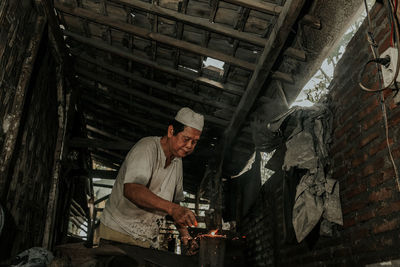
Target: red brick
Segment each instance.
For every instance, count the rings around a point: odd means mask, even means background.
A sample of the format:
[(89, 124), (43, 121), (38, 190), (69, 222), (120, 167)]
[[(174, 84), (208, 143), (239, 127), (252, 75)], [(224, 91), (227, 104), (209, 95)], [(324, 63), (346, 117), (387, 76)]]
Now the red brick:
[(355, 154), (356, 150), (354, 147), (350, 149), (344, 153), (344, 158), (350, 158)]
[(384, 41), (380, 43), (378, 50), (379, 54), (381, 54), (388, 49), (391, 45), (391, 40), (390, 35), (385, 39), (384, 40)]
[(381, 171), (384, 166), (384, 160), (383, 158), (379, 158), (373, 163), (367, 164), (362, 171), (362, 177), (364, 177), (373, 174), (373, 173)]
[(347, 200), (352, 198), (357, 195), (366, 191), (367, 187), (365, 183), (360, 183), (362, 184), (359, 184), (352, 190), (346, 192), (345, 197)]
[(389, 122), (388, 124), (389, 128), (399, 124), (400, 122), (400, 110), (394, 114), (390, 117)]
[(391, 99), (388, 106), (389, 109), (392, 110), (398, 107), (399, 105), (395, 103), (393, 99)]
[[(386, 148), (387, 148), (387, 146), (386, 139), (383, 140), (383, 141), (373, 147), (369, 150), (369, 154), (370, 156), (374, 155), (379, 152)], [(393, 144), (393, 139), (391, 138), (390, 137), (389, 142), (390, 145)]]
[(367, 212), (366, 212), (357, 216), (357, 222), (363, 222), (367, 221), (376, 216), (375, 212), (373, 211), (369, 211)]
[(354, 230), (351, 234), (351, 240), (353, 240), (353, 241), (362, 239), (369, 235), (369, 233), (370, 229), (368, 228), (362, 228), (360, 229)]
[(351, 121), (347, 123), (343, 126), (343, 127), (336, 131), (335, 132), (335, 136), (338, 140), (339, 139), (353, 127), (353, 122)]
[(380, 135), (380, 132), (374, 132), (370, 134), (361, 140), (359, 146), (361, 148), (363, 147), (375, 139)]
[(398, 228), (399, 224), (399, 220), (396, 218), (397, 219), (388, 220), (390, 221), (386, 220), (378, 225), (376, 225), (373, 229), (374, 234), (390, 231), (395, 229)]
[(330, 154), (334, 156), (335, 155), (340, 151), (341, 151), (346, 147), (347, 143), (348, 142), (344, 139), (345, 140), (340, 141), (338, 144), (334, 145), (330, 151)]
[(391, 214), (395, 212), (399, 212), (400, 210), (400, 201), (396, 201), (398, 202), (385, 202), (383, 207), (382, 207), (377, 211), (377, 215), (380, 216), (386, 216)]
[(395, 160), (399, 158), (400, 158), (400, 147), (395, 148), (393, 149), (392, 147), (392, 153), (393, 157)]
[(343, 156), (339, 154), (340, 155), (336, 156), (333, 160), (334, 164), (335, 167), (339, 167), (343, 165), (344, 161)]
[(343, 199), (343, 201), (345, 201), (349, 204), (344, 207), (343, 210), (343, 215), (349, 214), (351, 212), (363, 209), (366, 205), (368, 203), (364, 200), (360, 200), (354, 201), (349, 203), (347, 199)]
[(377, 99), (375, 98), (370, 105), (369, 105), (360, 112), (358, 114), (358, 120), (360, 120), (364, 118), (367, 115), (375, 111), (375, 113), (378, 109), (378, 105), (379, 103)]
[(358, 166), (362, 163), (366, 161), (368, 159), (368, 155), (367, 154), (363, 154), (359, 155), (361, 154), (357, 155), (353, 160), (352, 159), (351, 166), (354, 168)]
[(370, 186), (373, 188), (377, 186), (388, 180), (393, 179), (394, 175), (394, 171), (393, 168), (389, 168), (384, 171), (377, 174), (371, 177), (370, 178)]
[[(386, 41), (387, 40), (383, 40), (387, 35), (387, 39), (388, 37), (390, 42), (390, 30), (387, 26), (386, 28), (381, 28), (379, 32), (374, 34), (374, 40), (381, 43)], [(387, 17), (386, 16), (384, 13), (377, 21), (378, 24), (381, 25), (383, 20)], [(379, 20), (381, 22), (378, 22)]]
[(363, 123), (363, 128), (364, 130), (368, 130), (370, 127), (374, 126), (379, 122), (381, 121), (382, 117), (382, 113), (380, 112), (374, 116), (366, 121), (366, 122)]
[(352, 226), (356, 224), (356, 221), (354, 217), (349, 218), (351, 219), (345, 220), (344, 219), (343, 226), (345, 228), (347, 228)]
[(347, 188), (351, 188), (353, 187), (353, 183), (354, 185), (359, 177), (356, 175), (349, 175), (349, 176), (346, 180), (346, 184)]
[(384, 99), (383, 97), (384, 101), (388, 98), (388, 95), (389, 97), (392, 93), (392, 90), (390, 89), (388, 89), (384, 91), (383, 92)]
[(343, 124), (344, 123), (353, 116), (355, 115), (359, 108), (359, 106), (354, 104), (355, 105), (351, 105), (349, 109), (346, 111), (344, 113), (340, 118), (339, 121), (339, 123)]
[(370, 17), (373, 18), (377, 16), (382, 9), (383, 5), (381, 4), (375, 4), (370, 11)]
[(375, 192), (371, 192), (370, 197), (369, 195), (369, 200), (375, 202), (385, 200), (391, 198), (393, 195), (393, 188), (383, 188)]
[(345, 166), (342, 167), (338, 169), (333, 171), (333, 178), (339, 180), (341, 179), (339, 178), (343, 178), (344, 175), (347, 174), (348, 170), (349, 169)]
[[(379, 14), (375, 14), (377, 15), (375, 19), (373, 20), (375, 21), (374, 24), (378, 26), (383, 25), (381, 24), (385, 22), (384, 21), (387, 17), (386, 13), (384, 12), (383, 12)], [(384, 30), (389, 31), (389, 28), (387, 27), (385, 28), (384, 29)]]
[(350, 144), (351, 143), (361, 135), (361, 127), (356, 127), (353, 131), (347, 134), (347, 140)]

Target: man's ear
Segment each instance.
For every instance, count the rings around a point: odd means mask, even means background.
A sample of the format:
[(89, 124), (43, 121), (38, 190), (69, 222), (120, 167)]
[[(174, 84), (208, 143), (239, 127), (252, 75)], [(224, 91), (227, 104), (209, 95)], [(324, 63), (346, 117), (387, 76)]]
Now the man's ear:
[(168, 128), (168, 133), (167, 134), (168, 138), (171, 138), (172, 137), (174, 133), (174, 129), (172, 125), (169, 125)]

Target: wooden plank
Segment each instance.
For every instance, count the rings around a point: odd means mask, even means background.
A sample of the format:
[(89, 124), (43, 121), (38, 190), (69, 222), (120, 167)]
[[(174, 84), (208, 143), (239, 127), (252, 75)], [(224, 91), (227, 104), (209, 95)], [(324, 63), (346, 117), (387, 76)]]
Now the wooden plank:
[[(266, 43), (266, 39), (257, 36), (253, 34), (238, 31), (231, 28), (218, 23), (214, 23), (209, 21), (208, 19), (192, 16), (165, 8), (138, 0), (111, 0), (111, 2), (115, 2), (124, 5), (128, 7), (137, 9), (141, 10), (177, 21), (182, 22), (188, 25), (195, 27), (199, 27), (209, 31), (213, 32), (256, 45), (262, 47), (264, 47)], [(213, 6), (213, 12), (209, 12), (211, 16), (215, 17), (216, 7)]]
[[(98, 76), (92, 73), (91, 73), (79, 68), (77, 72), (87, 77), (100, 82), (103, 84), (122, 91), (140, 98), (153, 103), (172, 110), (177, 111), (182, 107), (177, 105), (168, 102), (164, 100), (156, 98), (157, 97), (150, 96), (137, 90), (132, 89), (120, 84)], [(222, 126), (227, 126), (227, 121), (214, 117), (208, 115), (204, 115), (206, 121)]]
[(282, 102), (287, 106), (285, 107), (289, 108), (289, 105), (287, 101), (286, 95), (283, 88), (282, 83), (280, 81), (276, 81), (277, 87), (278, 88), (277, 91), (278, 94), (282, 100)]
[(54, 9), (53, 1), (49, 0), (36, 0), (35, 3), (37, 4), (39, 11), (43, 12), (47, 19), (49, 30), (50, 41), (54, 49), (52, 52), (55, 53), (55, 59), (58, 63), (64, 65), (68, 75), (71, 75), (70, 61), (70, 57), (68, 57), (67, 49), (64, 41), (62, 32), (60, 28), (58, 19), (55, 14)]
[[(189, 92), (185, 92), (158, 82), (149, 80), (145, 78), (139, 76), (135, 74), (113, 66), (101, 60), (91, 58), (87, 56), (82, 55), (81, 58), (85, 60), (102, 68), (118, 74), (126, 78), (130, 79), (139, 83), (146, 86), (174, 95), (192, 100), (196, 102), (222, 109), (234, 110), (235, 107), (222, 102), (219, 102), (214, 99), (209, 99), (206, 97), (197, 95)], [(78, 72), (84, 68), (80, 66), (75, 67), (78, 71)], [(227, 125), (227, 121), (226, 123), (223, 125)]]
[(255, 101), (261, 89), (271, 70), (274, 63), (279, 55), (291, 29), (293, 24), (294, 24), (305, 1), (303, 0), (287, 0), (281, 13), (272, 31), (267, 44), (260, 58), (256, 69), (248, 85), (245, 93), (242, 97), (233, 117), (229, 125), (224, 134), (225, 138), (224, 149), (229, 147), (244, 121)]
[(118, 172), (119, 171), (101, 170), (91, 170), (89, 173), (89, 177), (94, 178), (106, 179), (110, 179), (112, 180), (116, 179)]
[(222, 0), (222, 1), (241, 6), (245, 7), (262, 12), (270, 14), (276, 15), (280, 14), (283, 10), (282, 6), (281, 6), (266, 2), (262, 2), (253, 0)]
[(302, 24), (304, 24), (309, 26), (315, 29), (321, 29), (321, 23), (320, 19), (311, 15), (307, 14), (300, 20), (301, 25)]
[(76, 137), (68, 141), (68, 145), (71, 147), (80, 148), (87, 148), (92, 147), (96, 148), (98, 147), (113, 150), (129, 150), (134, 144), (134, 142), (120, 142), (122, 141), (116, 142), (109, 142), (97, 139), (81, 138)]
[(97, 154), (92, 153), (91, 156), (93, 160), (98, 162), (102, 164), (104, 166), (113, 169), (119, 169), (120, 167), (120, 163), (111, 162), (109, 159)]
[(256, 66), (255, 64), (242, 60), (236, 58), (204, 47), (180, 40), (144, 29), (124, 22), (120, 22), (99, 14), (87, 10), (79, 7), (71, 8), (58, 4), (57, 7), (62, 12), (75, 16), (85, 18), (97, 23), (128, 33), (147, 39), (168, 45), (200, 55), (217, 59), (228, 63), (247, 70), (253, 71)]
[[(67, 31), (64, 31), (64, 34), (80, 42), (104, 51), (109, 52), (122, 57), (159, 70), (186, 80), (193, 81), (203, 85), (222, 90), (232, 94), (241, 96), (245, 92), (239, 87), (221, 83), (204, 77), (198, 77), (197, 75), (186, 72), (184, 72), (168, 67), (160, 65), (156, 62), (134, 55), (131, 53), (99, 41), (90, 38), (84, 37), (78, 34)], [(79, 55), (73, 51), (71, 51), (73, 55)]]
[(131, 142), (115, 135), (109, 133), (95, 127), (90, 125), (88, 125), (86, 126), (87, 130), (94, 132), (109, 138), (119, 141), (126, 142)]
[[(147, 112), (158, 116), (164, 118), (168, 121), (173, 121), (174, 117), (171, 113), (171, 115), (167, 112), (158, 110), (153, 107), (147, 105), (137, 103), (137, 101), (134, 102), (127, 98), (121, 97), (109, 92), (102, 92), (102, 96), (118, 101), (132, 107), (132, 108)], [(83, 97), (85, 97), (93, 99), (93, 97), (98, 97), (98, 95), (94, 96), (89, 94), (84, 94)], [(89, 89), (88, 91), (86, 86), (83, 93), (89, 92)], [(93, 90), (98, 90), (94, 88), (93, 88)], [(88, 86), (90, 88), (91, 88), (89, 84)]]
[(112, 189), (113, 187), (113, 185), (104, 184), (98, 183), (93, 183), (93, 186), (101, 187), (105, 188), (109, 188)]
[(284, 51), (284, 55), (288, 56), (300, 61), (305, 62), (306, 60), (306, 55), (305, 51), (293, 48), (294, 47), (289, 47)]
[(96, 205), (108, 199), (110, 195), (111, 194), (104, 196), (103, 197), (96, 200), (95, 199), (94, 205)]
[(5, 199), (8, 191), (10, 182), (7, 178), (9, 177), (9, 171), (11, 171), (11, 162), (13, 154), (18, 152), (13, 149), (15, 149), (18, 135), (20, 131), (21, 121), (23, 113), (23, 109), (26, 100), (31, 77), (42, 37), (45, 28), (46, 22), (45, 18), (38, 16), (32, 30), (32, 38), (31, 38), (24, 54), (24, 58), (21, 69), (20, 76), (19, 76), (12, 108), (6, 115), (9, 120), (9, 128), (6, 133), (3, 140), (2, 150), (0, 156), (0, 198)]
[(292, 76), (288, 74), (282, 72), (276, 71), (271, 74), (271, 79), (278, 80), (286, 83), (293, 84), (294, 84), (294, 80)]

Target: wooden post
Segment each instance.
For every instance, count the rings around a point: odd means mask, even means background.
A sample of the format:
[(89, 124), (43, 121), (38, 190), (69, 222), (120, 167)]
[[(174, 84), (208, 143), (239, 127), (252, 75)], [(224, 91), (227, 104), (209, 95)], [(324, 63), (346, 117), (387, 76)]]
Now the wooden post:
[(20, 128), (21, 120), (26, 99), (26, 97), (34, 65), (42, 38), (46, 22), (45, 18), (38, 16), (28, 47), (25, 53), (26, 57), (23, 62), (20, 76), (16, 90), (11, 112), (10, 110), (6, 117), (8, 121), (9, 127), (4, 139), (3, 151), (0, 154), (0, 196), (1, 200), (5, 200), (8, 190), (10, 181), (8, 180), (11, 162)]

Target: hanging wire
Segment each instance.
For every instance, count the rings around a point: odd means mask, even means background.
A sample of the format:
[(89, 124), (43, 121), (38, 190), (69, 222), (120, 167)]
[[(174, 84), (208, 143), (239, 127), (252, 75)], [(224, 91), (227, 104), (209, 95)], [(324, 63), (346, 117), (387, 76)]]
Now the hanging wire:
[[(362, 77), (365, 70), (368, 64), (375, 62), (377, 67), (379, 80), (382, 80), (382, 70), (381, 65), (385, 65), (385, 61), (382, 62), (382, 60), (385, 60), (378, 57), (376, 49), (378, 46), (373, 37), (373, 31), (371, 19), (369, 11), (366, 0), (364, 0), (364, 3), (367, 14), (368, 22), (368, 27), (367, 38), (372, 50), (373, 55), (373, 59), (369, 61), (365, 64), (363, 69), (361, 73), (361, 77)], [(387, 0), (387, 3), (390, 23), (391, 27), (391, 31), (393, 31), (392, 25), (394, 27), (394, 31), (396, 39), (395, 41), (395, 45), (397, 49), (397, 55), (400, 55), (400, 48), (398, 40), (397, 40), (400, 35), (399, 23), (396, 14), (393, 18), (393, 9), (395, 8), (391, 0)], [(382, 87), (382, 84), (380, 84), (378, 89), (373, 89), (366, 87), (362, 82), (360, 78), (359, 84), (362, 90), (369, 92), (378, 92), (383, 91), (387, 89), (391, 89), (391, 85), (396, 85), (396, 79), (399, 74), (399, 64), (396, 64), (394, 75), (390, 83), (386, 87)], [(391, 37), (391, 42), (393, 41), (393, 37)], [(397, 8), (397, 0), (395, 5)]]
[[(364, 0), (364, 3), (368, 18), (368, 41), (370, 45), (373, 56), (378, 69), (378, 75), (379, 89), (370, 89), (363, 86), (360, 81), (360, 87), (364, 90), (370, 92), (380, 92), (380, 102), (383, 115), (385, 129), (386, 141), (389, 156), (395, 173), (395, 177), (397, 185), (398, 191), (400, 191), (400, 180), (398, 170), (393, 157), (389, 139), (389, 132), (388, 121), (384, 96), (383, 91), (389, 88), (393, 83), (396, 85), (396, 79), (398, 75), (399, 71), (399, 64), (396, 64), (396, 69), (395, 74), (391, 83), (386, 87), (382, 88), (383, 76), (381, 70), (381, 64), (378, 63), (377, 49), (377, 45), (375, 42), (373, 37), (372, 24), (366, 0)], [(391, 0), (387, 0), (388, 4), (389, 12), (389, 18), (391, 21), (391, 25), (395, 25), (395, 38), (394, 43), (396, 44), (398, 55), (400, 55), (399, 44), (398, 39), (400, 35), (399, 30), (399, 23), (397, 19), (397, 0), (394, 6)], [(365, 66), (373, 61), (369, 60)], [(393, 36), (391, 36), (391, 42), (393, 42)]]

